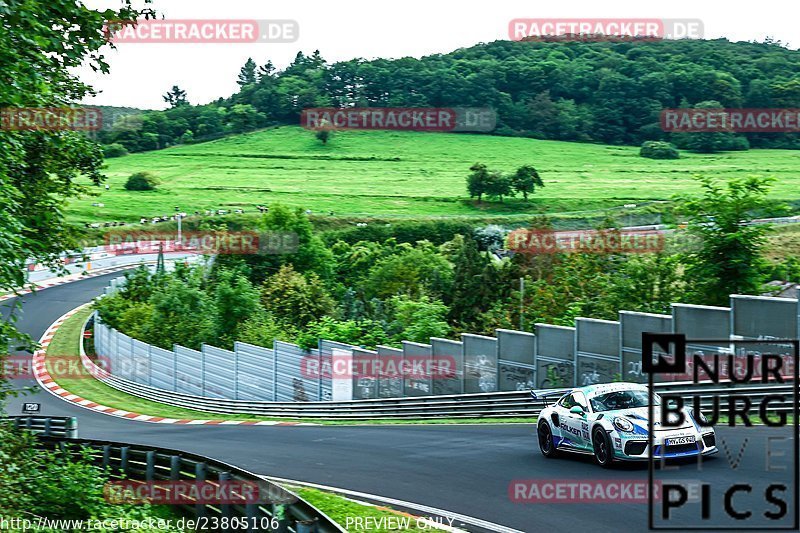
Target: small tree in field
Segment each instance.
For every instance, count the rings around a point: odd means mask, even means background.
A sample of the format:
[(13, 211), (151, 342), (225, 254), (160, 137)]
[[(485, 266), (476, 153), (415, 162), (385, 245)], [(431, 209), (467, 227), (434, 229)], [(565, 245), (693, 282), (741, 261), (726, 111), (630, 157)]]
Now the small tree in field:
[(323, 129), (316, 132), (316, 138), (321, 141), (323, 145), (326, 145), (329, 139), (331, 134), (330, 130), (326, 129)]
[(159, 178), (151, 172), (138, 172), (131, 175), (128, 179), (125, 185), (125, 189), (131, 191), (145, 191), (154, 190), (160, 182)]
[(512, 185), (512, 181), (510, 177), (498, 171), (491, 171), (487, 178), (486, 194), (491, 197), (499, 198), (500, 202), (502, 202), (504, 196), (514, 196), (514, 191)]
[(532, 165), (525, 165), (518, 168), (516, 172), (511, 177), (511, 184), (515, 191), (522, 193), (525, 201), (528, 202), (528, 194), (533, 194), (536, 187), (544, 187), (544, 184), (537, 170)]
[(471, 199), (477, 196), (479, 203), (482, 199), (482, 196), (487, 193), (488, 182), (489, 178), (489, 172), (485, 164), (480, 163), (476, 163), (469, 169), (472, 171), (467, 178), (467, 189)]

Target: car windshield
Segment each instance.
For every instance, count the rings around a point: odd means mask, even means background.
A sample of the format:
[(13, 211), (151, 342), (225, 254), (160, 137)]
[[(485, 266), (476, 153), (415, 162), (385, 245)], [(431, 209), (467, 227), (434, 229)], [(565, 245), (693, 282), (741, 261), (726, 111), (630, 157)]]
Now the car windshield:
[[(592, 409), (597, 412), (645, 407), (649, 406), (649, 396), (647, 390), (637, 390), (632, 390), (616, 391), (596, 396), (590, 400)], [(658, 395), (654, 395), (654, 405), (660, 405), (660, 400)]]

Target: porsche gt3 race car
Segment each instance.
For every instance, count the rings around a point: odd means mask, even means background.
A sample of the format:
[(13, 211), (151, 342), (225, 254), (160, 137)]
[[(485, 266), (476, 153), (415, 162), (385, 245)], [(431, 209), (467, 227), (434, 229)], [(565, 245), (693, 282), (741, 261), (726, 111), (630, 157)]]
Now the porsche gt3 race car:
[[(563, 451), (593, 455), (599, 466), (608, 467), (616, 460), (635, 461), (649, 459), (648, 440), (648, 412), (649, 396), (647, 386), (633, 383), (613, 383), (588, 386), (560, 392), (561, 397), (555, 404), (545, 407), (539, 414), (537, 425), (539, 447), (544, 456), (550, 458)], [(714, 454), (718, 451), (713, 427), (701, 425), (707, 421), (702, 413), (689, 408), (682, 409), (684, 420), (680, 425), (661, 428), (660, 397), (654, 394), (654, 458), (675, 458)], [(540, 398), (543, 394), (532, 391), (533, 398)]]

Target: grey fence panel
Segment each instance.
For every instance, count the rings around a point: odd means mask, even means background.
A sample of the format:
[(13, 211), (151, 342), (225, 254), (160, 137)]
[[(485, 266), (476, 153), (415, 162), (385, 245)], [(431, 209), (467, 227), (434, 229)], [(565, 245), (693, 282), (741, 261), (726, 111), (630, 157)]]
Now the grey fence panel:
[(579, 317), (575, 321), (575, 336), (576, 342), (575, 349), (577, 354), (602, 355), (619, 359), (620, 355), (620, 322)]
[(536, 334), (512, 330), (496, 329), (497, 343), (497, 353), (500, 360), (506, 361), (512, 363), (520, 363), (528, 365), (533, 365), (535, 360), (536, 348)]
[(199, 351), (187, 348), (176, 344), (173, 348), (176, 354), (176, 383), (178, 392), (200, 396), (204, 396), (203, 377), (203, 353)]
[(497, 341), (498, 365), (498, 391), (507, 391), (529, 390), (536, 387), (535, 378), (536, 336), (532, 333), (510, 330), (496, 329)]
[(620, 322), (614, 321), (602, 320), (580, 317), (575, 320), (575, 364), (576, 386), (584, 386), (610, 382), (621, 379), (620, 333)]
[[(434, 363), (437, 370), (433, 377), (432, 386), (432, 390), (433, 394), (459, 394), (463, 393), (464, 387), (464, 364), (463, 343), (446, 339), (435, 338), (431, 338), (431, 350)], [(444, 366), (450, 367), (451, 372), (446, 373)]]
[(94, 349), (98, 359), (103, 360), (106, 365), (106, 369), (112, 373), (116, 372), (117, 351), (111, 345), (111, 331), (107, 326), (97, 319), (97, 314), (94, 326)]
[(353, 376), (353, 399), (370, 399), (377, 398), (378, 358), (377, 352), (358, 348), (353, 349), (353, 360), (356, 371)]
[(747, 339), (761, 339), (798, 338), (798, 317), (800, 313), (797, 299), (736, 295), (731, 295), (731, 306), (733, 313), (732, 334)]
[(329, 401), (332, 397), (332, 387), (331, 376), (329, 371), (331, 363), (332, 350), (335, 349), (351, 352), (356, 348), (355, 346), (335, 341), (321, 339), (319, 342), (318, 355), (320, 359), (320, 364), (324, 371), (319, 386), (319, 396), (322, 401)]
[(134, 365), (133, 371), (134, 381), (143, 384), (150, 384), (150, 345), (139, 340), (133, 339), (132, 344), (133, 359)]
[(555, 388), (573, 386), (575, 382), (574, 354), (575, 344), (575, 328), (569, 327), (544, 324), (536, 324), (537, 346), (535, 365), (537, 388)]
[[(730, 339), (732, 321), (731, 308), (683, 304), (672, 304), (673, 332), (684, 334), (690, 339)], [(706, 351), (717, 351), (717, 345), (701, 344), (688, 344), (688, 349)]]
[(426, 396), (432, 394), (432, 381), (428, 372), (433, 361), (432, 356), (432, 345), (406, 341), (402, 342), (405, 366), (410, 369), (411, 375), (404, 376), (403, 384), (404, 396)]
[(235, 352), (219, 348), (211, 345), (203, 344), (202, 349), (204, 356), (204, 380), (205, 396), (213, 398), (224, 398), (235, 399), (236, 393), (236, 356)]
[(616, 381), (621, 380), (620, 363), (620, 358), (602, 357), (583, 354), (578, 354), (576, 358), (576, 386), (585, 386)]
[(498, 361), (498, 389), (503, 392), (508, 391), (519, 391), (528, 390), (536, 388), (535, 377), (536, 373), (534, 365), (526, 365), (500, 360)]
[(319, 368), (319, 357), (296, 345), (279, 341), (275, 341), (276, 369), (276, 401), (315, 401), (319, 399), (320, 382), (318, 377), (319, 373), (313, 371), (314, 366)]
[(113, 341), (116, 345), (117, 355), (116, 367), (118, 372), (114, 374), (129, 380), (135, 381), (135, 364), (133, 352), (132, 338), (124, 334), (114, 330)]
[(150, 346), (150, 385), (156, 387), (174, 391), (176, 383), (175, 376), (175, 352), (163, 349), (155, 346)]
[(461, 334), (464, 351), (464, 393), (493, 392), (497, 391), (498, 380), (497, 373), (497, 338), (469, 334)]
[[(647, 382), (647, 377), (642, 370), (642, 332), (660, 332), (667, 333), (672, 332), (672, 315), (666, 315), (625, 311), (620, 311), (620, 326), (622, 361), (622, 376), (623, 381)], [(661, 379), (657, 374), (656, 381)], [(653, 354), (657, 356), (667, 354)]]
[(267, 348), (240, 342), (236, 342), (234, 346), (238, 359), (238, 399), (271, 401), (275, 401), (275, 383), (274, 379), (275, 361), (275, 352), (273, 348)]
[(395, 371), (386, 373), (378, 379), (378, 398), (398, 398), (403, 396), (403, 381), (400, 375), (400, 368), (399, 364), (403, 359), (403, 351), (400, 349), (380, 345), (376, 348), (378, 356), (382, 362), (381, 368), (387, 368), (394, 367)]

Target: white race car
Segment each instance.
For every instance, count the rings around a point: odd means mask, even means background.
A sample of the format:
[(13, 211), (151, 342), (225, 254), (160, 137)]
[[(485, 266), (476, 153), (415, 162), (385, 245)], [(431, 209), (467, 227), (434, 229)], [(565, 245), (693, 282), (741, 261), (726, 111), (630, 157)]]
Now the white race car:
[[(596, 462), (603, 467), (609, 467), (614, 460), (648, 460), (648, 414), (649, 396), (647, 386), (633, 383), (610, 383), (583, 387), (556, 393), (562, 397), (554, 404), (544, 407), (538, 417), (537, 429), (539, 446), (543, 455), (549, 458), (563, 451), (594, 455)], [(653, 458), (674, 458), (713, 454), (717, 452), (714, 428), (708, 425), (703, 414), (690, 408), (682, 409), (684, 421), (680, 425), (661, 428), (660, 397), (654, 393), (654, 443)], [(537, 399), (549, 395), (532, 391), (532, 396)]]

